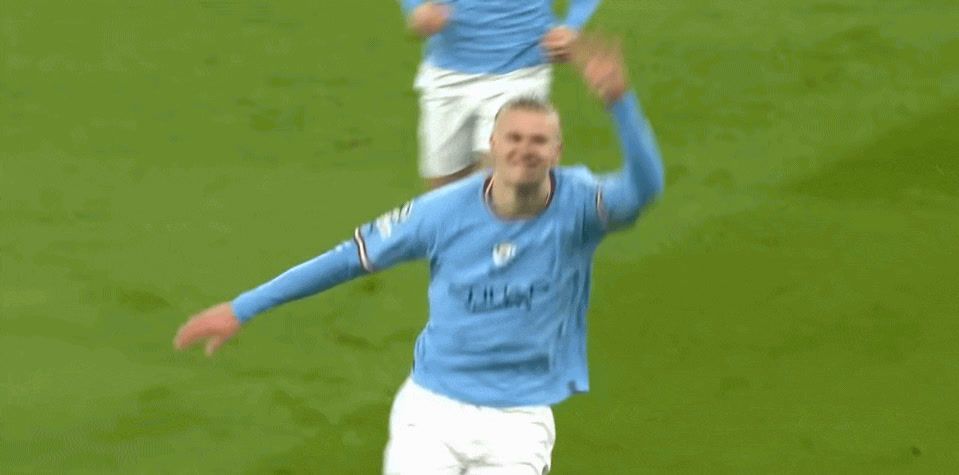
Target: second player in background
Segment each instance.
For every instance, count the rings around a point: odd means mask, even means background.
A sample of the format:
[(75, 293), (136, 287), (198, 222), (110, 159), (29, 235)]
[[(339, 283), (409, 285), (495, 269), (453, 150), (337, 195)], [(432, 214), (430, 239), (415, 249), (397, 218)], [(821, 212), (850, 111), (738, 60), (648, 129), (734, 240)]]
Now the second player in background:
[(549, 95), (552, 78), (551, 63), (567, 61), (571, 44), (598, 7), (600, 0), (570, 0), (565, 17), (559, 18), (554, 11), (552, 0), (450, 0), (446, 1), (400, 0), (409, 30), (426, 40), (423, 57), (413, 86), (419, 94), (420, 117), (418, 126), (419, 172), (430, 188), (435, 188), (469, 175), (481, 165), (489, 151), (489, 139), (495, 114), (504, 103), (519, 96), (536, 96), (546, 99)]

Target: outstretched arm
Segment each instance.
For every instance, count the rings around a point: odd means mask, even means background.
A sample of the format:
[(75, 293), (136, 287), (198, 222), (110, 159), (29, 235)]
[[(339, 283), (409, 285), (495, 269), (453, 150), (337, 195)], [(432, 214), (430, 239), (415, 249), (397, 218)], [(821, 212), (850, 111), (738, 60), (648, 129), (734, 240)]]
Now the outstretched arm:
[(356, 244), (352, 242), (345, 242), (332, 250), (287, 270), (272, 280), (242, 294), (232, 301), (232, 307), (238, 320), (244, 324), (257, 315), (280, 305), (316, 294), (353, 279), (363, 273), (356, 249)]
[(179, 330), (174, 340), (174, 344), (177, 349), (185, 349), (200, 341), (206, 340), (205, 350), (208, 357), (234, 335), (242, 325), (258, 314), (280, 305), (318, 293), (362, 275), (363, 271), (354, 243), (347, 242), (315, 258), (289, 269), (272, 280), (242, 294), (231, 302), (220, 303), (201, 312), (190, 318)]
[(612, 230), (627, 226), (634, 222), (646, 206), (662, 193), (664, 185), (663, 165), (653, 131), (644, 116), (638, 98), (629, 88), (623, 60), (618, 45), (593, 38), (583, 38), (577, 44), (574, 53), (574, 61), (579, 68), (588, 86), (606, 103), (615, 122), (623, 156), (623, 165), (620, 170), (606, 177), (600, 185), (597, 197), (597, 210), (607, 229)]
[(266, 283), (244, 293), (232, 301), (216, 305), (194, 316), (180, 328), (174, 340), (176, 349), (184, 349), (199, 341), (207, 340), (206, 351), (208, 356), (237, 332), (241, 325), (257, 315), (277, 306), (321, 292), (368, 272), (387, 268), (398, 263), (422, 257), (426, 254), (428, 234), (421, 232), (423, 228), (421, 214), (413, 215), (413, 200), (405, 205), (381, 216), (374, 221), (356, 229), (352, 239), (317, 257), (292, 268)]

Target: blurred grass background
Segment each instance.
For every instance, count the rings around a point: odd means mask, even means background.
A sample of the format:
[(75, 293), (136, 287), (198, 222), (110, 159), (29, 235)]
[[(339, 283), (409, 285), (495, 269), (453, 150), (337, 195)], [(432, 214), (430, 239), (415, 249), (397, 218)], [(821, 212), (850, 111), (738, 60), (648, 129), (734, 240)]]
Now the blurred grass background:
[[(425, 267), (415, 263), (358, 281), (261, 317), (214, 359), (171, 350), (172, 335), (184, 319), (348, 238), (352, 228), (422, 191), (415, 170), (417, 105), (411, 86), (420, 44), (405, 35), (395, 2), (272, 2), (245, 0), (162, 2), (4, 0), (0, 6), (0, 471), (7, 473), (378, 473), (392, 396), (408, 372), (413, 340), (425, 321)], [(667, 194), (634, 230), (610, 238), (597, 255), (590, 337), (592, 392), (556, 407), (558, 434), (553, 473), (944, 473), (959, 467), (957, 244), (959, 207), (959, 4), (951, 0), (666, 2), (606, 0), (590, 26), (622, 35), (636, 88), (659, 137), (667, 168)], [(610, 170), (621, 160), (608, 119), (569, 70), (559, 67), (553, 91), (567, 131), (564, 161)]]

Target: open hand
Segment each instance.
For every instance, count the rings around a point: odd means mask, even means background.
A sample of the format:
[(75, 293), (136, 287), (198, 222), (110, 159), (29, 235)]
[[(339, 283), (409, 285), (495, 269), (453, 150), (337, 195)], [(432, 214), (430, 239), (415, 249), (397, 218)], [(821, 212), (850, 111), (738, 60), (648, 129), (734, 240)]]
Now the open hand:
[(548, 31), (541, 41), (541, 45), (545, 50), (551, 62), (564, 62), (569, 60), (572, 46), (574, 42), (579, 35), (577, 31), (565, 26), (557, 26)]
[(607, 39), (594, 35), (582, 35), (573, 44), (571, 54), (571, 61), (577, 67), (590, 90), (607, 104), (611, 104), (620, 98), (628, 89), (628, 80), (620, 45), (617, 41)]
[(240, 322), (236, 317), (229, 302), (225, 302), (209, 308), (190, 318), (178, 331), (174, 339), (174, 347), (178, 350), (186, 349), (201, 340), (206, 340), (205, 350), (206, 356), (211, 356), (218, 348), (232, 337), (240, 328)]

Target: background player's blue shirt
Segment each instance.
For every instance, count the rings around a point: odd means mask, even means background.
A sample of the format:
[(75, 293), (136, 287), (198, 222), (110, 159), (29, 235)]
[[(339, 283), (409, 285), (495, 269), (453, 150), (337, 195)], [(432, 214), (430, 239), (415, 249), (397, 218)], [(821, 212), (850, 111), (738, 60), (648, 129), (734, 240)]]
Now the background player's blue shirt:
[[(570, 0), (566, 18), (558, 19), (552, 9), (553, 0), (448, 0), (443, 2), (451, 7), (451, 15), (445, 28), (426, 41), (424, 59), (433, 66), (458, 72), (478, 74), (501, 74), (546, 63), (547, 59), (540, 45), (541, 38), (554, 26), (564, 25), (577, 30), (581, 29), (596, 10), (600, 0)], [(401, 0), (402, 11), (407, 16), (426, 0)]]
[(416, 341), (412, 377), (420, 385), (460, 401), (489, 406), (551, 405), (575, 393), (588, 390), (586, 347), (586, 313), (589, 297), (592, 256), (606, 232), (630, 224), (663, 187), (662, 165), (652, 133), (642, 116), (635, 96), (629, 94), (612, 106), (624, 154), (624, 167), (617, 173), (598, 179), (584, 167), (561, 167), (551, 170), (552, 191), (547, 209), (532, 219), (504, 220), (493, 213), (486, 200), (495, 182), (480, 174), (426, 194), (356, 229), (352, 240), (283, 274), (272, 281), (241, 295), (232, 304), (241, 322), (275, 305), (321, 291), (354, 277), (413, 259), (427, 259), (430, 267), (429, 321)]

